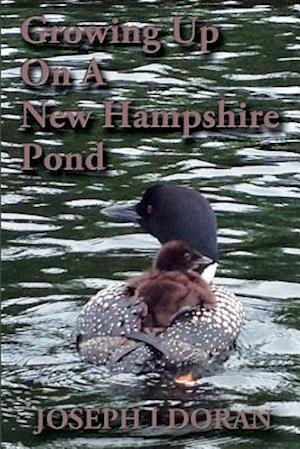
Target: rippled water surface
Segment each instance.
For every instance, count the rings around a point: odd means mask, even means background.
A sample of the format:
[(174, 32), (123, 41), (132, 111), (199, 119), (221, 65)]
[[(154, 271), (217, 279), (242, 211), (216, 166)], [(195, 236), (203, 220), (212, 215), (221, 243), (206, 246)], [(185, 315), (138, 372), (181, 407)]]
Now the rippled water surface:
[[(7, 448), (38, 446), (44, 448), (170, 447), (183, 448), (296, 448), (300, 429), (299, 384), (299, 248), (299, 145), (300, 124), (299, 101), (299, 5), (293, 1), (154, 1), (57, 1), (42, 2), (6, 0), (2, 2), (3, 68), (2, 112), (3, 128), (2, 162), (3, 246), (4, 271), (2, 296), (3, 428)], [(221, 269), (217, 282), (227, 286), (240, 295), (245, 306), (247, 318), (238, 348), (218, 372), (200, 381), (191, 389), (181, 390), (153, 379), (124, 376), (110, 377), (105, 373), (80, 361), (70, 339), (76, 317), (83, 305), (99, 288), (123, 279), (149, 266), (159, 243), (136, 227), (112, 223), (100, 210), (116, 202), (138, 199), (147, 186), (156, 181), (169, 181), (200, 189), (209, 199), (218, 216)], [(148, 133), (102, 132), (101, 121), (86, 132), (35, 130), (26, 132), (19, 130), (22, 100), (48, 98), (59, 108), (92, 110), (101, 117), (103, 101), (127, 99), (140, 109), (211, 109), (222, 96), (230, 105), (244, 100), (254, 109), (279, 110), (283, 121), (280, 132), (260, 134), (228, 130), (215, 133), (199, 132), (186, 142), (179, 133)], [(165, 402), (180, 407), (230, 407), (233, 411), (259, 405), (272, 411), (272, 430), (265, 432), (226, 431), (195, 435), (189, 432), (177, 439), (164, 427), (155, 434), (147, 430), (128, 432), (121, 440), (113, 430), (101, 439), (98, 434), (56, 433), (33, 438), (32, 431), (36, 407), (108, 406), (119, 408), (151, 405), (162, 406)], [(32, 91), (21, 83), (19, 65), (26, 58), (40, 56), (38, 49), (21, 41), (19, 27), (24, 18), (42, 14), (54, 23), (85, 24), (109, 22), (114, 15), (124, 22), (160, 24), (163, 28), (164, 52), (162, 56), (145, 57), (139, 48), (70, 46), (43, 48), (43, 55), (51, 64), (70, 67), (77, 81), (93, 56), (100, 60), (109, 84), (107, 89), (84, 88), (77, 84), (73, 90), (55, 90), (52, 86)], [(52, 151), (72, 150), (85, 151), (97, 140), (104, 140), (110, 169), (106, 175), (54, 175), (39, 168), (35, 174), (23, 174), (20, 168), (22, 142), (37, 142)], [(170, 41), (171, 16), (197, 15), (204, 24), (215, 24), (223, 30), (222, 45), (210, 55), (200, 56), (197, 49), (183, 49)]]

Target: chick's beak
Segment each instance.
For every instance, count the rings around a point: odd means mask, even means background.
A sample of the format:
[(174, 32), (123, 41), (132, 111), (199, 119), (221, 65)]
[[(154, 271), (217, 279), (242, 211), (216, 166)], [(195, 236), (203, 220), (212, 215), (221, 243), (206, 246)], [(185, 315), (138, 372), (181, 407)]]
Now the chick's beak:
[(214, 262), (213, 261), (211, 258), (210, 258), (206, 256), (199, 254), (199, 256), (195, 261), (195, 267), (203, 266), (207, 266)]

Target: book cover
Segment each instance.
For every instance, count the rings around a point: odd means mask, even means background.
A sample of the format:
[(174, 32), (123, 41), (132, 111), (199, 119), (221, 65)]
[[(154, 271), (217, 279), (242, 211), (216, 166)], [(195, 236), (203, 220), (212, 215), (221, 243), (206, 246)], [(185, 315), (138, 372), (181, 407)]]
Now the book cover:
[(299, 431), (299, 151), (300, 147), (299, 78), (299, 3), (291, 0), (209, 0), (197, 1), (121, 0), (76, 0), (30, 1), (2, 0), (2, 14), (2, 168), (2, 439), (3, 448), (105, 448), (126, 447), (208, 449), (296, 448)]

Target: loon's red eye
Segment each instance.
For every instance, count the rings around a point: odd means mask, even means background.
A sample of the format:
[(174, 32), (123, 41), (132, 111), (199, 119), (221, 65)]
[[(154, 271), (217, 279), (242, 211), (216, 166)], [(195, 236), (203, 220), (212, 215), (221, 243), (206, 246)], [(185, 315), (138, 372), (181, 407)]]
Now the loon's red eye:
[(152, 205), (148, 204), (146, 210), (146, 211), (148, 215), (152, 215), (154, 212), (154, 207)]

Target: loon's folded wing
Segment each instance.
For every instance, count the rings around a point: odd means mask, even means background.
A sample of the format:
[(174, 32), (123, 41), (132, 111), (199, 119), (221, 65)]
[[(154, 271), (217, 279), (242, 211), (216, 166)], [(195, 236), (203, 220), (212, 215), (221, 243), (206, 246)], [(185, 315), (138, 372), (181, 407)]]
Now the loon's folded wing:
[(235, 295), (222, 288), (212, 286), (217, 302), (215, 308), (208, 310), (201, 306), (186, 312), (177, 318), (171, 326), (167, 328), (156, 337), (151, 337), (141, 333), (141, 318), (140, 313), (141, 301), (129, 297), (124, 287), (116, 287), (102, 290), (87, 303), (79, 317), (77, 327), (78, 350), (83, 358), (90, 363), (106, 366), (115, 372), (145, 373), (151, 371), (158, 371), (162, 369), (179, 371), (188, 367), (195, 366), (203, 367), (233, 347), (241, 328), (244, 316), (242, 305)]
[(77, 320), (75, 332), (77, 337), (81, 337), (82, 342), (96, 336), (120, 336), (125, 335), (131, 332), (140, 330), (141, 326), (141, 319), (144, 309), (144, 305), (141, 299), (136, 299), (129, 295), (127, 290), (123, 285), (121, 288), (115, 287), (109, 287), (99, 291), (95, 296), (93, 296), (83, 308)]

